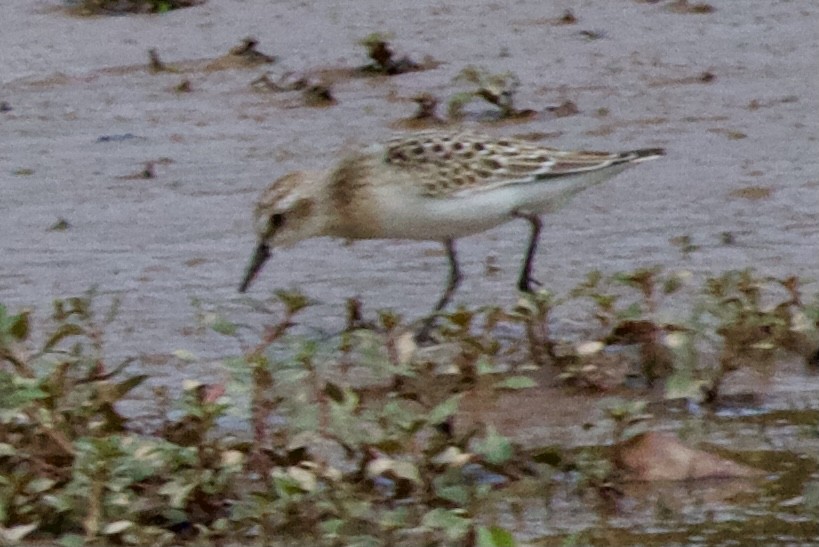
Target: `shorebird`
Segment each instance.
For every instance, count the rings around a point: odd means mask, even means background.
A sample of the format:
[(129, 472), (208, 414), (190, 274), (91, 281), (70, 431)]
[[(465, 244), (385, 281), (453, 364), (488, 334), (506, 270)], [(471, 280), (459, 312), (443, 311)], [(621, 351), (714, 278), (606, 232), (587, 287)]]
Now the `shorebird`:
[(554, 212), (579, 192), (614, 176), (632, 165), (664, 155), (662, 148), (647, 148), (623, 152), (565, 151), (511, 138), (496, 138), (468, 132), (427, 131), (402, 135), (342, 157), (335, 167), (324, 171), (290, 173), (273, 182), (262, 194), (255, 208), (254, 224), (258, 242), (239, 289), (245, 292), (270, 256), (272, 247), (287, 247), (309, 238), (327, 236), (356, 240), (363, 239), (399, 239), (440, 241), (443, 245), (449, 261), (449, 273), (446, 287), (421, 332), (427, 334), (432, 320), (450, 301), (461, 279), (455, 246), (457, 238), (481, 232), (515, 219), (527, 220), (531, 229), (517, 286), (520, 291), (531, 292), (533, 281), (531, 272), (542, 226), (540, 215)]

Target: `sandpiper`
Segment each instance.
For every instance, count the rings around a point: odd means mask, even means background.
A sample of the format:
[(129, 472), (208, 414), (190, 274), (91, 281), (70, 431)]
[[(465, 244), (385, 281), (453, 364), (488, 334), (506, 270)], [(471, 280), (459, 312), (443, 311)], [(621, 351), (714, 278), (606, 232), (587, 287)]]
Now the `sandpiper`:
[(496, 138), (468, 132), (425, 131), (397, 136), (386, 142), (344, 156), (334, 168), (317, 172), (294, 172), (281, 177), (263, 192), (255, 209), (254, 222), (258, 243), (239, 290), (245, 292), (270, 255), (272, 246), (290, 246), (307, 238), (329, 236), (350, 239), (395, 239), (442, 241), (449, 260), (449, 282), (421, 332), (426, 334), (433, 318), (451, 299), (461, 278), (454, 242), (461, 237), (481, 232), (518, 218), (529, 221), (531, 232), (517, 284), (519, 291), (531, 292), (532, 282), (531, 271), (541, 229), (540, 215), (556, 211), (574, 195), (619, 173), (631, 165), (665, 155), (662, 148), (648, 148), (623, 152), (563, 151), (512, 138)]

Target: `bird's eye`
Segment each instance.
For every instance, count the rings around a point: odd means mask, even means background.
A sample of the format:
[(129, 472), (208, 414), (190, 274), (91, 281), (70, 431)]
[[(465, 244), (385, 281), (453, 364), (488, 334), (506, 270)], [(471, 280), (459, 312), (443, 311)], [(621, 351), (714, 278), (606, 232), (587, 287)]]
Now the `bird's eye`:
[(270, 216), (270, 224), (272, 228), (277, 229), (281, 227), (284, 223), (285, 219), (283, 214), (279, 213), (275, 213)]

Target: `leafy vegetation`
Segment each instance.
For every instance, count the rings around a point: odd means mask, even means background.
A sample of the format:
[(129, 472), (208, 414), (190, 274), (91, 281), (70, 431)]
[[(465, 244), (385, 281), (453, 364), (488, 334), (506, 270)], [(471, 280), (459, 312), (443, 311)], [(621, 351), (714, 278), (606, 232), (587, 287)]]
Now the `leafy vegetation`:
[[(664, 382), (666, 394), (715, 403), (726, 376), (739, 367), (752, 366), (786, 353), (812, 361), (819, 346), (819, 299), (806, 303), (798, 279), (760, 278), (748, 270), (709, 278), (698, 292), (691, 287), (687, 276), (650, 269), (607, 277), (594, 271), (571, 294), (560, 298), (546, 291), (523, 297), (514, 309), (457, 310), (442, 317), (437, 348), (413, 348), (410, 334), (395, 314), (382, 311), (373, 325), (363, 321), (360, 303), (350, 300), (348, 330), (332, 341), (291, 334), (299, 313), (310, 303), (302, 294), (278, 293), (273, 318), (254, 345), (245, 343), (244, 327), (217, 314), (201, 314), (208, 328), (242, 343), (243, 353), (225, 362), (230, 380), (218, 385), (186, 381), (178, 401), (156, 394), (162, 424), (149, 430), (121, 414), (116, 406), (136, 390), (146, 391), (147, 375), (125, 375), (131, 360), (110, 364), (106, 359), (104, 331), (119, 310), (116, 301), (101, 315), (94, 294), (56, 301), (47, 329), (35, 333), (31, 311), (0, 308), (0, 535), (5, 542), (57, 537), (62, 545), (83, 545), (103, 541), (132, 545), (236, 542), (271, 545), (305, 542), (317, 545), (516, 545), (513, 530), (494, 521), (495, 492), (523, 481), (535, 481), (545, 493), (555, 472), (573, 470), (578, 488), (608, 498), (618, 491), (612, 460), (598, 451), (581, 451), (578, 455), (524, 450), (493, 426), (457, 427), (456, 420), (463, 395), (479, 383), (496, 391), (526, 389), (538, 385), (525, 371), (551, 363), (569, 389), (604, 390), (640, 379), (646, 384)], [(585, 331), (575, 340), (558, 340), (548, 325), (567, 303), (588, 313)], [(640, 400), (608, 409), (617, 443), (647, 417)], [(621, 374), (613, 374), (607, 356), (623, 346), (638, 348)], [(694, 292), (694, 303), (683, 312), (673, 297)], [(671, 311), (687, 319), (669, 321)], [(442, 368), (456, 373), (441, 377)]]
[(371, 74), (394, 75), (421, 70), (425, 67), (405, 56), (398, 59), (394, 58), (394, 53), (390, 44), (388, 35), (379, 33), (372, 33), (359, 41), (359, 44), (367, 49), (367, 54), (372, 63), (364, 66), (359, 69), (362, 73)]
[(520, 80), (516, 74), (509, 72), (494, 74), (476, 66), (468, 66), (461, 71), (455, 79), (456, 82), (463, 82), (473, 85), (474, 89), (456, 94), (448, 101), (448, 116), (455, 120), (463, 118), (464, 107), (478, 98), (498, 107), (500, 119), (525, 119), (534, 116), (536, 112), (529, 109), (517, 109), (514, 104), (514, 98), (520, 86)]

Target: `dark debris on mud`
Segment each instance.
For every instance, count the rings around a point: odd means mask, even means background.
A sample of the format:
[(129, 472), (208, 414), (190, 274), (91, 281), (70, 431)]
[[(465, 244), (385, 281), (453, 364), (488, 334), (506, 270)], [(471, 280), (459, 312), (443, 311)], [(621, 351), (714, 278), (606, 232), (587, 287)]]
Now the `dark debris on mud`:
[(84, 16), (95, 15), (115, 15), (161, 13), (203, 4), (205, 0), (74, 0), (67, 2), (69, 10), (73, 13)]

